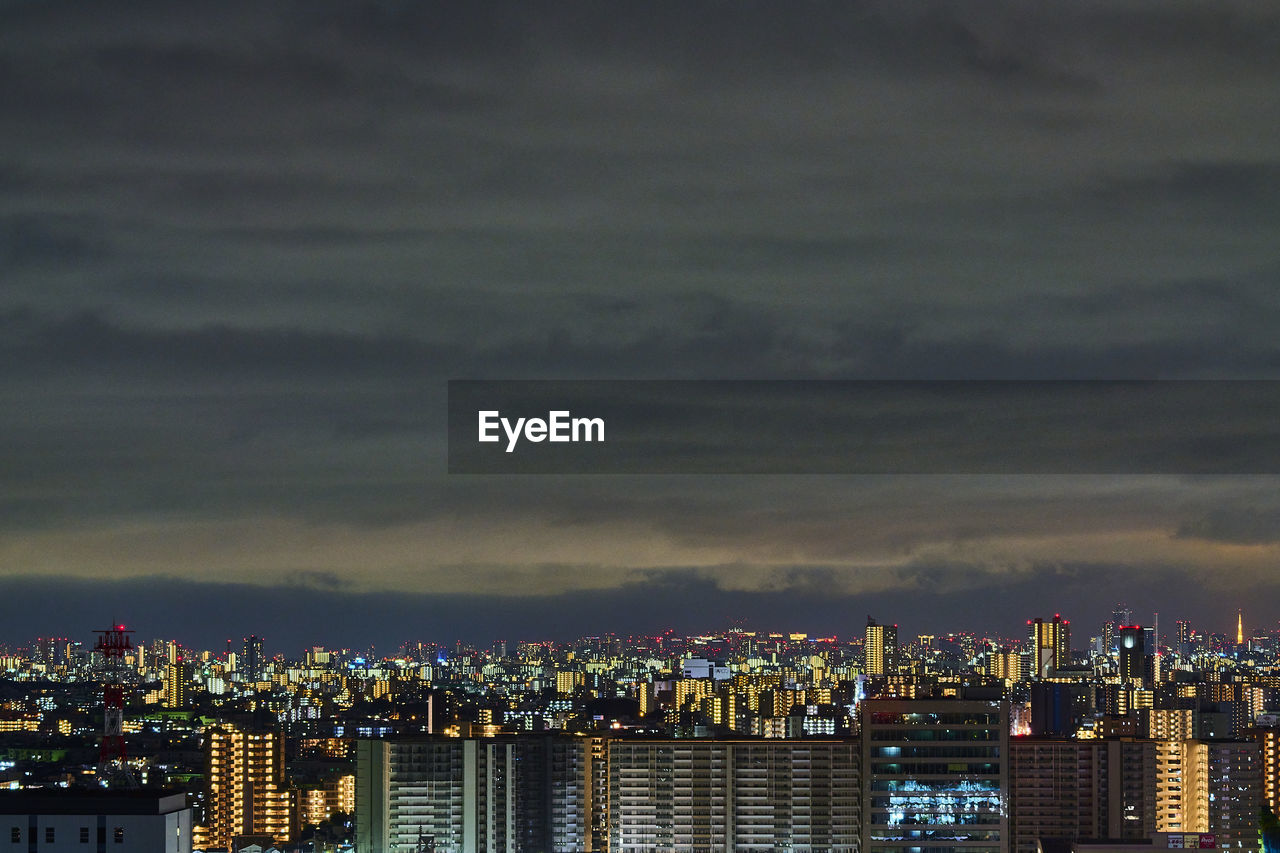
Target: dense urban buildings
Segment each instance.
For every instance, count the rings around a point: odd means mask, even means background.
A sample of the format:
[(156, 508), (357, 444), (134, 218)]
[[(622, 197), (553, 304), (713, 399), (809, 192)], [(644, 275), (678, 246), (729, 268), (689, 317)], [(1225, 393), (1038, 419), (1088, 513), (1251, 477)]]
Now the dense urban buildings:
[[(1023, 853), (1147, 844), (1258, 852), (1280, 824), (1274, 817), (1280, 797), (1280, 635), (1273, 631), (1202, 633), (1182, 619), (1168, 638), (1119, 607), (1086, 638), (1064, 617), (1031, 618), (1022, 638), (935, 631), (902, 644), (896, 626), (869, 619), (853, 639), (735, 629), (703, 635), (597, 636), (566, 643), (500, 640), (489, 646), (411, 642), (391, 654), (311, 646), (296, 657), (269, 653), (261, 636), (218, 651), (186, 648), (171, 639), (139, 643), (115, 660), (74, 639), (42, 640), (0, 652), (0, 815), (7, 815), (0, 850), (56, 850), (87, 828), (93, 850), (102, 825), (111, 850), (117, 825), (131, 844), (145, 829), (109, 815), (139, 808), (174, 832), (175, 850), (431, 851), (457, 853), (546, 851), (639, 853), (786, 849), (808, 853)], [(104, 753), (104, 692), (122, 696), (125, 761)], [(54, 794), (99, 798), (100, 807), (49, 805)]]

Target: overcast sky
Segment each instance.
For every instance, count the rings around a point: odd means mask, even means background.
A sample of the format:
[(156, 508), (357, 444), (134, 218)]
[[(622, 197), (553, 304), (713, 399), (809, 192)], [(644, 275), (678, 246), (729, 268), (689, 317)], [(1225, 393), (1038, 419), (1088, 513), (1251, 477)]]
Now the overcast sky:
[(0, 643), (52, 632), (85, 639), (113, 618), (197, 646), (256, 631), (274, 647), (570, 636), (614, 630), (713, 630), (744, 618), (750, 627), (858, 635), (868, 613), (912, 631), (1017, 631), (1026, 618), (1063, 611), (1086, 637), (1118, 601), (1208, 630), (1229, 630), (1240, 606), (1250, 627), (1273, 629), (1280, 614), (1280, 493), (1270, 477), (450, 477), (445, 474), (445, 381), (452, 378), (1280, 378), (1280, 6), (1269, 0), (1166, 0), (518, 2), (75, 2), (0, 1), (0, 593), (9, 601)]

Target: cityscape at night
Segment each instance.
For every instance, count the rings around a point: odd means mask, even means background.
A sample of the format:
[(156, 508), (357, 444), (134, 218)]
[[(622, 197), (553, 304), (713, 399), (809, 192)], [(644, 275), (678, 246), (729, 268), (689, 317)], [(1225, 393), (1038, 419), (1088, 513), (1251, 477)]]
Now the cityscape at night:
[(733, 628), (699, 635), (593, 636), (566, 642), (511, 639), (483, 644), (414, 642), (388, 654), (318, 645), (295, 654), (273, 653), (257, 634), (207, 650), (164, 639), (139, 640), (124, 624), (98, 630), (96, 643), (51, 637), (0, 649), (4, 693), (0, 707), (0, 790), (151, 794), (184, 849), (422, 850), (677, 850), (778, 848), (905, 851), (922, 846), (1031, 853), (1061, 843), (1149, 846), (1154, 838), (1222, 849), (1260, 850), (1280, 797), (1280, 626), (1246, 628), (1242, 610), (1233, 631), (1205, 631), (1191, 620), (1145, 619), (1121, 603), (1091, 629), (1057, 614), (1028, 618), (1023, 636), (993, 637), (941, 631), (901, 637), (898, 625), (868, 617), (860, 634), (842, 637)]
[(1280, 853), (1280, 86), (1280, 4), (1268, 0), (384, 0), (0, 0), (0, 853), (1143, 853), (1175, 849)]

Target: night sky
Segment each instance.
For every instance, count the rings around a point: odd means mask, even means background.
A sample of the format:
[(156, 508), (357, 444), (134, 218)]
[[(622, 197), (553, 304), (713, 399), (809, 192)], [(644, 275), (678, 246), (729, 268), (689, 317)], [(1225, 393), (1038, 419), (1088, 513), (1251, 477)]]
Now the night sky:
[(1079, 476), (452, 477), (445, 474), (445, 382), (452, 378), (1280, 379), (1280, 6), (1270, 0), (1161, 0), (485, 2), (79, 2), (2, 0), (0, 21), (0, 643), (53, 634), (85, 640), (111, 620), (198, 647), (257, 632), (272, 649), (562, 637), (613, 632), (758, 628), (858, 636), (868, 613), (912, 633), (970, 630), (1019, 634), (1026, 618), (1064, 613), (1081, 647), (1117, 602), (1207, 631), (1274, 627), (1280, 616), (1280, 495), (1275, 477)]

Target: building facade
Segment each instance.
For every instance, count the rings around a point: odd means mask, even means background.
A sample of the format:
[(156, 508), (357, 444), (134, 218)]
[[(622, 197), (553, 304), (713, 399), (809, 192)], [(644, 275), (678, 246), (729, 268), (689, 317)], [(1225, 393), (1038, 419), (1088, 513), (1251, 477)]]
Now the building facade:
[(0, 793), (0, 851), (21, 851), (25, 853), (85, 853), (89, 851), (110, 851), (114, 853), (189, 853), (193, 850), (192, 813), (185, 794), (177, 793), (39, 790)]
[(847, 739), (748, 740), (678, 739), (618, 739), (608, 741), (608, 848), (611, 853), (641, 853), (790, 850), (799, 853), (855, 853), (858, 844), (859, 782), (857, 742)]
[(293, 820), (296, 813), (291, 793), (286, 786), (284, 776), (284, 737), (279, 731), (249, 731), (225, 723), (206, 732), (206, 753), (207, 757), (205, 822), (195, 829), (195, 843), (198, 849), (228, 847), (235, 836), (270, 836), (277, 844), (291, 841), (295, 831)]
[(958, 851), (977, 853), (1010, 853), (1009, 808), (1009, 703), (955, 699), (875, 700), (864, 701), (860, 707), (863, 776), (861, 846), (862, 853), (908, 853)]
[(591, 849), (591, 749), (587, 739), (564, 736), (526, 736), (515, 738), (418, 738), (358, 741), (356, 751), (356, 809), (357, 849), (364, 853), (418, 850), (424, 846), (438, 853), (518, 853), (540, 851), (586, 851)]

